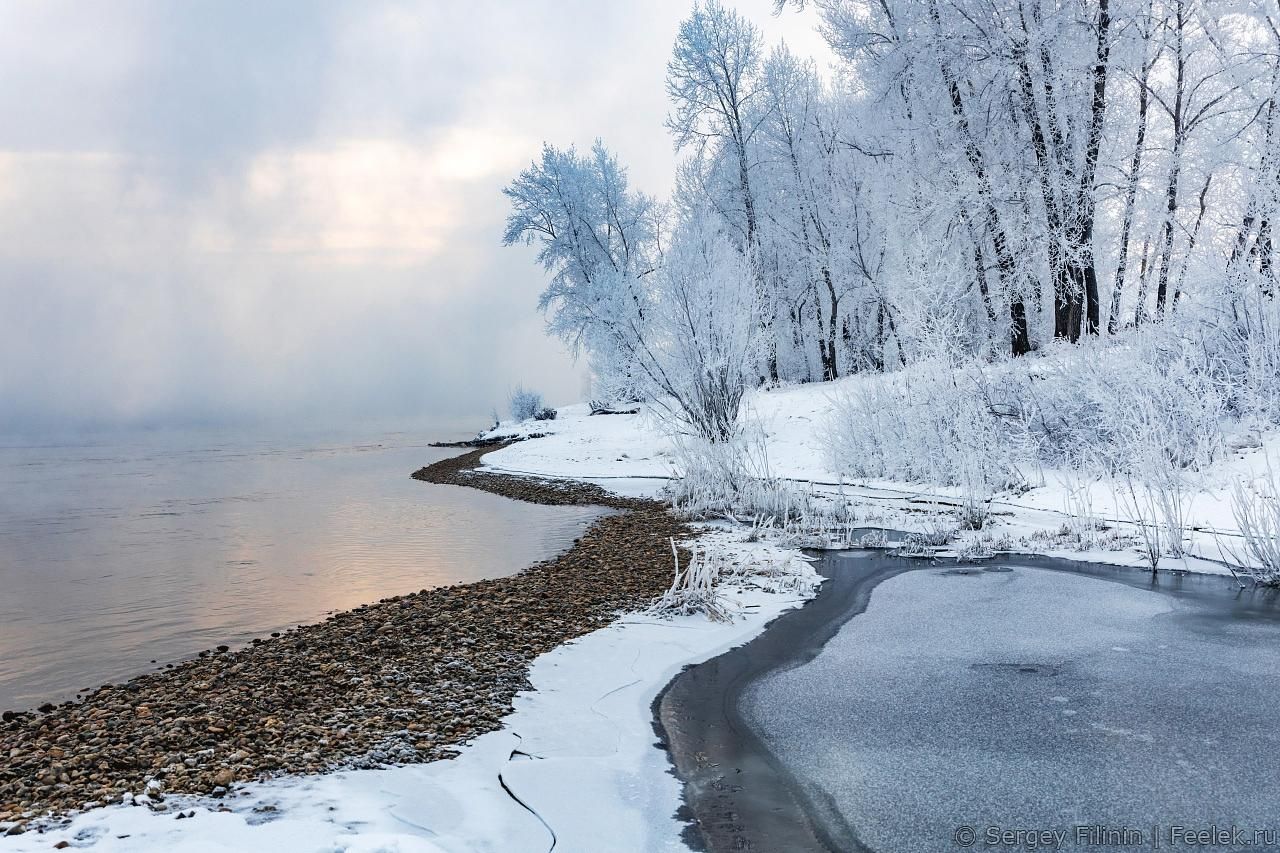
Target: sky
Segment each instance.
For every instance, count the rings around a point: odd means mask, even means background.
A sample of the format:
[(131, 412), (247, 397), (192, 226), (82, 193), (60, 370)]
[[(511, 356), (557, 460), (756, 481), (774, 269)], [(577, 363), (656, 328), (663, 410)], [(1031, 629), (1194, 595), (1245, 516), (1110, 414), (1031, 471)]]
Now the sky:
[[(665, 66), (679, 21), (690, 12), (691, 0), (622, 3), (597, 0), (284, 2), (204, 0), (88, 4), (53, 0), (0, 0), (0, 250), (0, 430), (40, 431), (89, 426), (173, 425), (404, 418), (484, 422), (518, 383), (539, 390), (555, 405), (582, 399), (590, 391), (585, 367), (547, 336), (535, 300), (546, 282), (530, 248), (500, 247), (505, 201), (499, 190), (548, 143), (586, 147), (597, 135), (619, 154), (637, 188), (664, 198), (670, 191), (676, 158), (666, 129)], [(782, 38), (798, 53), (824, 56), (812, 11), (772, 16), (772, 0), (741, 0), (734, 6), (764, 29), (767, 43)]]

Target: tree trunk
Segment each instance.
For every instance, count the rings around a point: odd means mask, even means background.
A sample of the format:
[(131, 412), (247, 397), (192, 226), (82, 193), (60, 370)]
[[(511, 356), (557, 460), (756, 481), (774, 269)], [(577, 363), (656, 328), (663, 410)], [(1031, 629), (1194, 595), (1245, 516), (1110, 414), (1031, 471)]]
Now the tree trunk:
[(1149, 261), (1150, 239), (1144, 239), (1142, 254), (1140, 262), (1139, 279), (1139, 288), (1134, 313), (1134, 327), (1138, 327), (1146, 318), (1145, 306), (1148, 298), (1149, 280)]
[(1203, 221), (1206, 210), (1206, 198), (1211, 184), (1212, 174), (1207, 177), (1198, 197), (1198, 214), (1188, 240), (1187, 250), (1180, 268), (1178, 279), (1170, 306), (1171, 310), (1176, 307), (1181, 295), (1191, 254), (1194, 250)]
[[(1055, 335), (1076, 342), (1080, 339), (1082, 321), (1088, 334), (1098, 334), (1100, 316), (1096, 270), (1092, 244), (1095, 225), (1095, 204), (1094, 184), (1105, 116), (1110, 32), (1109, 0), (1098, 0), (1097, 38), (1088, 128), (1085, 141), (1084, 157), (1077, 185), (1073, 188), (1064, 223), (1065, 249), (1062, 260), (1063, 266), (1055, 295)], [(1046, 65), (1046, 92), (1050, 92)], [(1056, 123), (1056, 115), (1049, 118)]]
[(1185, 17), (1183, 0), (1176, 0), (1176, 11), (1174, 16), (1175, 32), (1175, 97), (1171, 116), (1173, 136), (1170, 173), (1166, 189), (1166, 213), (1163, 227), (1162, 250), (1157, 278), (1157, 290), (1156, 311), (1158, 316), (1163, 316), (1166, 307), (1169, 275), (1172, 258), (1175, 225), (1178, 206), (1178, 187), (1181, 165), (1181, 153), (1184, 140), (1183, 113), (1183, 103), (1185, 86), (1186, 58), (1184, 52), (1184, 35)]
[(967, 210), (963, 206), (959, 209), (962, 221), (969, 233), (973, 248), (975, 278), (982, 303), (991, 326), (995, 326), (998, 318), (990, 296), (986, 270), (986, 265), (981, 236), (975, 228), (972, 219)]
[[(1098, 301), (1099, 297), (1093, 244), (1096, 204), (1094, 185), (1105, 119), (1110, 43), (1110, 27), (1109, 0), (1098, 0), (1097, 37), (1089, 127), (1086, 139), (1084, 163), (1079, 182), (1077, 212), (1079, 227), (1075, 230), (1078, 237), (1074, 259), (1080, 266), (1080, 276), (1085, 304), (1085, 332), (1094, 335), (1098, 334), (1100, 315)], [(1079, 324), (1072, 326), (1072, 341), (1079, 337)]]
[(1264, 218), (1259, 227), (1258, 237), (1254, 245), (1254, 255), (1257, 257), (1261, 279), (1260, 287), (1264, 295), (1271, 298), (1275, 292), (1275, 284), (1272, 271), (1273, 249), (1270, 219)]
[[(983, 205), (987, 229), (991, 237), (996, 257), (997, 270), (1003, 289), (1010, 301), (1011, 331), (1010, 347), (1014, 357), (1030, 352), (1029, 333), (1027, 327), (1025, 306), (1014, 288), (1015, 262), (1009, 249), (996, 207), (989, 177), (968, 121), (960, 88), (947, 63), (940, 60), (939, 65), (943, 81), (948, 91), (954, 117), (961, 136), (965, 156), (977, 180), (979, 197)], [(929, 7), (932, 20), (937, 31), (943, 32), (936, 0), (931, 0)]]
[(1047, 247), (1049, 279), (1053, 284), (1055, 293), (1055, 335), (1065, 328), (1066, 321), (1062, 314), (1065, 306), (1061, 303), (1058, 284), (1061, 265), (1062, 216), (1055, 190), (1055, 180), (1043, 124), (1035, 95), (1028, 51), (1031, 35), (1026, 23), (1020, 12), (1024, 42), (1014, 38), (1014, 59), (1018, 69), (1019, 90), (1021, 95), (1023, 112), (1031, 135), (1032, 149), (1035, 155), (1037, 180), (1041, 193), (1049, 236)]
[(1149, 102), (1148, 81), (1152, 63), (1144, 56), (1138, 94), (1138, 120), (1133, 151), (1130, 160), (1121, 225), (1119, 252), (1108, 322), (1108, 332), (1113, 335), (1117, 330), (1120, 307), (1127, 267), (1135, 203), (1147, 127), (1147, 118)]
[(823, 278), (827, 288), (830, 307), (823, 364), (824, 381), (830, 381), (838, 378), (838, 362), (836, 344), (836, 329), (838, 324), (839, 304), (831, 274), (829, 269), (824, 267), (822, 271)]

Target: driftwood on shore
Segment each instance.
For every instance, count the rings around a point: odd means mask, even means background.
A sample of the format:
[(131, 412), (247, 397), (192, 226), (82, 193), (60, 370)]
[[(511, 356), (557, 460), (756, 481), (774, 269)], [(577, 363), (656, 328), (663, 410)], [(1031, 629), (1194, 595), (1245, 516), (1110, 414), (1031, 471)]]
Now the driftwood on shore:
[(524, 440), (547, 437), (545, 433), (534, 433), (526, 435), (491, 437), (481, 435), (475, 438), (461, 441), (447, 442), (430, 442), (428, 446), (440, 448), (490, 448)]

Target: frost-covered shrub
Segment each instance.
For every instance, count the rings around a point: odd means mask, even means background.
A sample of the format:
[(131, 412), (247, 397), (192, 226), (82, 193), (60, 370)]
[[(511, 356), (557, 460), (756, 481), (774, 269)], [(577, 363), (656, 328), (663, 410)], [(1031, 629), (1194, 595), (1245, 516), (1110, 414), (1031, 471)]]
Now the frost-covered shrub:
[(1149, 468), (1153, 457), (1160, 457), (1177, 469), (1198, 468), (1216, 458), (1223, 445), (1223, 420), (1228, 403), (1221, 384), (1200, 362), (1194, 347), (1163, 329), (1128, 337), (1122, 342), (1092, 342), (1086, 345), (1056, 345), (1041, 359), (1021, 359), (1001, 368), (990, 384), (998, 389), (999, 405), (1018, 414), (1034, 444), (1037, 458), (1047, 465), (1081, 468), (1097, 465), (1109, 472), (1129, 472), (1136, 466)]
[(644, 366), (626, 353), (611, 349), (600, 352), (593, 352), (589, 360), (591, 371), (591, 397), (590, 404), (592, 413), (611, 413), (633, 409), (637, 403), (650, 399), (653, 393), (653, 383), (647, 381)]
[[(961, 487), (962, 506), (957, 514), (965, 528), (985, 525), (993, 492), (1020, 485), (1031, 465), (1061, 469), (1094, 481), (1106, 477), (1120, 484), (1121, 496), (1147, 519), (1143, 529), (1158, 550), (1181, 556), (1194, 477), (1222, 453), (1234, 400), (1254, 399), (1254, 410), (1264, 410), (1268, 384), (1260, 373), (1258, 379), (1216, 371), (1213, 360), (1171, 327), (1130, 334), (1123, 339), (1049, 345), (1042, 354), (956, 368), (947, 358), (918, 363), (898, 373), (857, 379), (835, 400), (824, 434), (829, 462), (841, 474)], [(1099, 539), (1090, 512), (1080, 515), (1067, 507), (1078, 546), (1090, 551)], [(1269, 357), (1259, 355), (1256, 364), (1264, 365)]]
[[(1273, 332), (1270, 337), (1258, 337), (1247, 340), (1241, 344), (1239, 395), (1237, 403), (1241, 415), (1262, 423), (1272, 425), (1280, 423), (1280, 335)], [(1279, 318), (1271, 329), (1280, 330)]]
[(1270, 295), (1271, 282), (1265, 280), (1233, 281), (1228, 277), (1219, 296), (1228, 309), (1222, 311), (1205, 308), (1194, 320), (1183, 323), (1187, 336), (1195, 339), (1206, 371), (1211, 374), (1226, 394), (1230, 413), (1249, 430), (1280, 424), (1280, 302)]
[(990, 404), (984, 379), (979, 369), (956, 369), (942, 363), (922, 363), (905, 372), (872, 377), (855, 384), (833, 402), (833, 412), (824, 434), (828, 460), (835, 470), (847, 475), (961, 486), (967, 502), (976, 506), (988, 500), (992, 492), (1010, 487), (1022, 481), (1018, 464), (1023, 455), (1020, 436)]
[(533, 419), (539, 421), (547, 421), (554, 420), (557, 416), (557, 412), (554, 408), (548, 407), (542, 407), (533, 414)]
[(756, 272), (744, 254), (717, 233), (713, 223), (703, 218), (672, 243), (653, 282), (655, 300), (647, 319), (651, 329), (650, 339), (641, 343), (636, 361), (650, 378), (654, 403), (685, 431), (714, 442), (727, 442), (738, 436), (741, 404), (746, 391), (758, 382), (763, 340), (760, 324), (748, 320), (757, 310)]
[(509, 410), (513, 419), (517, 421), (524, 421), (534, 417), (544, 409), (542, 394), (526, 389), (522, 386), (517, 386), (509, 398)]
[(675, 474), (666, 490), (674, 511), (686, 519), (726, 519), (751, 523), (754, 540), (767, 536), (788, 547), (839, 548), (855, 547), (856, 520), (851, 503), (839, 496), (816, 494), (812, 488), (772, 475), (769, 468), (763, 433), (756, 427), (748, 427), (732, 440), (715, 442), (688, 436), (675, 436)]
[(1255, 482), (1246, 484), (1237, 483), (1233, 489), (1231, 504), (1234, 519), (1241, 536), (1242, 545), (1232, 550), (1231, 557), (1239, 571), (1259, 583), (1270, 585), (1280, 585), (1280, 482), (1269, 462), (1267, 474)]
[(900, 545), (892, 551), (895, 556), (918, 558), (932, 558), (947, 542), (936, 543), (934, 537), (927, 533), (913, 532), (907, 534)]
[(673, 441), (675, 475), (667, 489), (674, 510), (685, 518), (771, 519), (774, 524), (785, 524), (795, 517), (812, 513), (811, 496), (788, 481), (775, 477), (770, 471), (763, 434), (757, 429), (748, 429), (731, 440), (713, 442), (699, 437), (676, 435)]
[(717, 587), (725, 568), (723, 562), (714, 558), (710, 553), (694, 544), (691, 548), (690, 558), (682, 567), (676, 542), (670, 539), (674, 563), (673, 585), (647, 609), (650, 614), (661, 616), (704, 614), (713, 621), (730, 621), (734, 615), (729, 603)]
[(955, 549), (955, 555), (958, 562), (974, 562), (991, 559), (995, 556), (991, 538), (985, 535), (978, 535), (962, 539)]
[(883, 530), (874, 530), (866, 533), (861, 536), (859, 542), (860, 547), (868, 549), (883, 549), (888, 547), (889, 543), (887, 533)]

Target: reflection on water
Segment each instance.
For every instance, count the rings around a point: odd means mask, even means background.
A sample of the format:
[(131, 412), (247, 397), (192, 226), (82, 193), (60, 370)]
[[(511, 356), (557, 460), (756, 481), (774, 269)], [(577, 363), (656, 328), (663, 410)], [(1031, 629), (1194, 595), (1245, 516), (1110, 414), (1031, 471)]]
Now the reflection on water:
[(0, 446), (0, 708), (23, 708), (71, 697), (78, 689), (117, 679), (221, 643), (235, 644), (277, 628), (318, 620), (329, 612), (428, 587), (508, 574), (564, 549), (599, 510), (528, 505), (469, 489), (426, 484), (409, 479), (412, 469), (457, 452), (426, 447), (421, 436), (399, 433), (349, 439), (267, 441), (188, 433), (144, 436), (59, 446)]

